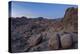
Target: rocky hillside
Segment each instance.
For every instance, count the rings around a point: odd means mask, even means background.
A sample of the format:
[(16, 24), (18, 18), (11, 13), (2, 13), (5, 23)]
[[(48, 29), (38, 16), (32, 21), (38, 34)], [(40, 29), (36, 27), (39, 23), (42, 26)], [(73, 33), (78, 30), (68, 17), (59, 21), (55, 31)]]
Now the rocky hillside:
[(15, 18), (11, 17), (9, 19), (10, 23), (9, 21), (10, 25), (10, 31), (8, 31), (12, 34), (9, 35), (10, 39), (9, 42), (10, 40), (9, 44), (10, 42), (10, 52), (25, 52), (40, 51), (54, 50), (69, 49), (77, 49), (78, 47), (78, 12), (77, 8), (71, 7), (67, 9), (65, 13), (64, 18), (58, 19), (47, 19), (42, 17), (34, 18), (29, 18), (25, 17), (17, 18), (19, 17)]

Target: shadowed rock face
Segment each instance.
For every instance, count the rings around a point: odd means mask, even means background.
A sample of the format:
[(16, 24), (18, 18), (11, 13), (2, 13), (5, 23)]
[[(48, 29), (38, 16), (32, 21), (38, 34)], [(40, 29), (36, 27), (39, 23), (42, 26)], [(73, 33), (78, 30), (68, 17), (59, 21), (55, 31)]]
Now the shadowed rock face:
[(47, 19), (42, 17), (34, 18), (28, 18), (24, 17), (18, 18), (9, 18), (11, 22), (8, 23), (11, 23), (11, 28), (9, 29), (11, 29), (10, 33), (11, 31), (11, 40), (8, 41), (11, 41), (11, 52), (26, 52), (31, 51), (29, 52), (34, 51), (41, 51), (52, 50), (67, 49), (77, 49), (78, 47), (78, 8), (70, 7), (72, 8), (68, 8), (65, 13), (64, 18), (58, 19)]

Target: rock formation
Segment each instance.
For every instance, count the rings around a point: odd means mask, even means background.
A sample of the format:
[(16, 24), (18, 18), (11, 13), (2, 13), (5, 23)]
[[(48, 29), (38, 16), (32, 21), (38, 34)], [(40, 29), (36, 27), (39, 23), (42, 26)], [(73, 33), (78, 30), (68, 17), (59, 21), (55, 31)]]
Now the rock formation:
[(11, 52), (21, 52), (36, 51), (41, 51), (52, 50), (67, 49), (77, 49), (78, 47), (78, 8), (71, 7), (67, 9), (63, 18), (59, 19), (47, 19), (42, 17), (34, 18), (29, 18), (25, 17), (17, 18), (19, 17), (15, 18), (10, 17), (9, 20), (10, 18), (10, 20), (9, 24), (10, 22), (11, 31), (8, 31), (11, 33), (10, 37), (11, 37), (9, 41), (12, 41), (10, 42), (11, 48)]

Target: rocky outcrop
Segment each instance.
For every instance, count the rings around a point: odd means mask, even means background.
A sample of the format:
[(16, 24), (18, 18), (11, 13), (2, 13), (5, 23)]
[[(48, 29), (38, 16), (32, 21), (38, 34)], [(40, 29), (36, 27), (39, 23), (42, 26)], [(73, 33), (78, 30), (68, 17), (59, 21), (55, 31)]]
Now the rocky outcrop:
[(67, 32), (68, 31), (69, 32), (70, 31), (71, 32), (75, 32), (73, 31), (77, 32), (78, 30), (78, 8), (71, 7), (67, 9), (64, 16), (63, 20), (64, 26)]

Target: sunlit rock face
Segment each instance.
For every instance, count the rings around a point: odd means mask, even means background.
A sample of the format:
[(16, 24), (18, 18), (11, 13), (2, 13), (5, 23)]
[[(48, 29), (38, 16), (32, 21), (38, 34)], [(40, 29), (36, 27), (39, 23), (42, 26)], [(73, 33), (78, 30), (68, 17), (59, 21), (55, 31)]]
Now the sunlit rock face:
[(63, 22), (65, 26), (67, 32), (68, 31), (77, 32), (78, 30), (78, 8), (70, 7), (72, 8), (68, 8), (65, 13), (64, 17)]

